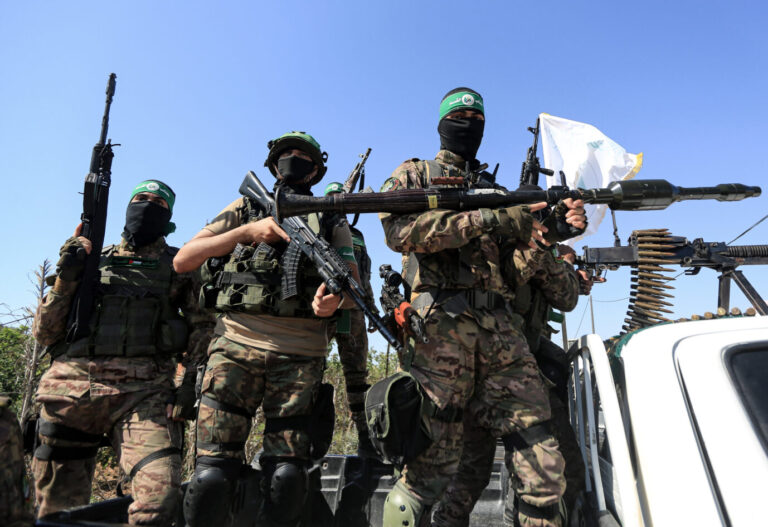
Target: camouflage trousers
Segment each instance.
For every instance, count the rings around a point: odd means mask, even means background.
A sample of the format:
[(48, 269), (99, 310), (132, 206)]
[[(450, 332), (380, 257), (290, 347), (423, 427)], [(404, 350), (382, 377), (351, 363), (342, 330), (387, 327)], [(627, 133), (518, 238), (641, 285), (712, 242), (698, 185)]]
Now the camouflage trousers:
[[(504, 310), (493, 311), (494, 331), (481, 327), (475, 319), (465, 314), (453, 318), (438, 308), (433, 310), (426, 322), (429, 343), (416, 345), (412, 355), (410, 373), (420, 382), (428, 396), (442, 409), (448, 407), (463, 408), (466, 416), (463, 422), (447, 422), (431, 418), (426, 422), (434, 442), (430, 447), (404, 467), (400, 480), (419, 502), (430, 506), (440, 499), (449, 481), (458, 470), (464, 439), (464, 423), (469, 434), (482, 433), (494, 439), (550, 420), (550, 410), (547, 389), (515, 319)], [(557, 505), (565, 490), (564, 461), (555, 439), (550, 437), (534, 444), (524, 451), (511, 453), (504, 458), (513, 480), (515, 490), (521, 499), (536, 507)], [(546, 522), (521, 515), (521, 526), (558, 526), (559, 522)]]
[[(434, 512), (434, 516), (440, 526), (465, 527), (469, 524), (470, 514), (490, 480), (497, 443), (487, 430), (472, 427), (465, 421), (463, 449), (458, 471), (452, 478)], [(570, 424), (567, 406), (556, 396), (556, 392), (553, 388), (550, 392), (550, 400), (552, 416), (550, 421), (552, 433), (559, 442), (560, 450), (565, 460), (565, 469), (566, 489), (563, 497), (566, 509), (570, 511), (579, 492), (584, 489), (584, 465), (574, 431)], [(513, 514), (515, 493), (510, 491), (505, 506), (505, 525), (513, 525)]]
[[(152, 370), (154, 361), (150, 359), (135, 359), (135, 366), (115, 373), (126, 379), (124, 392), (119, 386), (104, 385), (94, 382), (96, 368), (105, 369), (109, 360), (88, 363), (86, 359), (79, 359), (75, 364), (90, 364), (94, 376), (89, 380), (72, 373), (80, 368), (72, 368), (68, 361), (56, 360), (43, 377), (37, 395), (37, 401), (42, 403), (41, 418), (51, 423), (73, 428), (87, 434), (108, 436), (124, 473), (129, 474), (136, 464), (151, 454), (169, 447), (181, 448), (182, 430), (180, 423), (169, 422), (166, 416), (166, 406), (170, 393), (170, 382), (164, 386), (148, 380), (143, 391), (137, 389), (139, 385), (131, 375), (141, 371), (140, 377)], [(136, 525), (167, 525), (174, 519), (180, 497), (181, 461), (178, 453), (151, 461), (142, 467), (132, 479), (131, 492), (134, 500), (128, 510), (130, 523)], [(57, 459), (56, 454), (49, 460), (33, 458), (32, 469), (35, 480), (37, 513), (39, 517), (61, 510), (89, 503), (95, 466), (95, 455), (79, 459)], [(38, 439), (42, 445), (57, 447), (91, 448), (95, 451), (100, 441), (75, 441), (39, 435)], [(162, 379), (168, 374), (165, 367), (154, 367)], [(81, 390), (90, 383), (91, 389)]]
[[(311, 414), (321, 381), (324, 367), (324, 357), (312, 357), (267, 351), (237, 343), (219, 335), (212, 340), (202, 388), (202, 399), (198, 414), (197, 427), (197, 456), (207, 456), (233, 458), (245, 460), (244, 446), (250, 431), (252, 419), (241, 414), (255, 415), (258, 407), (262, 406), (266, 420), (288, 417), (307, 416)], [(289, 457), (309, 460), (310, 456), (310, 437), (307, 429), (288, 429), (263, 434), (264, 457)], [(205, 403), (207, 397), (232, 409), (237, 409), (239, 413), (215, 408)]]
[(0, 459), (4, 460), (0, 466), (0, 521), (8, 527), (25, 527), (33, 525), (33, 518), (26, 506), (24, 492), (25, 466), (21, 432), (17, 418), (13, 411), (5, 405), (8, 399), (0, 398)]
[(337, 347), (345, 381), (348, 401), (353, 421), (359, 434), (363, 433), (367, 434), (367, 426), (364, 411), (365, 392), (368, 387), (367, 380), (368, 372), (367, 368), (368, 346), (367, 327), (365, 316), (361, 310), (350, 310), (350, 333), (336, 334)]

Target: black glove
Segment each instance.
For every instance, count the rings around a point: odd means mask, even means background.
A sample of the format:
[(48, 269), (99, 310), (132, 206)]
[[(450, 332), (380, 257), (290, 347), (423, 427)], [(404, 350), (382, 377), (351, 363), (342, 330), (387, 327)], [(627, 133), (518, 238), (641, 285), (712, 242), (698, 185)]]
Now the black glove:
[(561, 242), (582, 234), (585, 231), (586, 225), (584, 229), (577, 228), (566, 222), (565, 216), (569, 209), (562, 200), (553, 208), (551, 214), (541, 223), (549, 230), (544, 236), (549, 243), (554, 243)]
[(59, 251), (60, 257), (57, 263), (56, 271), (58, 276), (63, 280), (72, 282), (78, 280), (82, 275), (84, 268), (87, 254), (83, 245), (76, 237), (70, 237), (64, 244)]
[(195, 405), (197, 398), (195, 391), (195, 387), (194, 383), (183, 382), (175, 391), (175, 397), (174, 395), (172, 418), (177, 419), (192, 420), (196, 418)]

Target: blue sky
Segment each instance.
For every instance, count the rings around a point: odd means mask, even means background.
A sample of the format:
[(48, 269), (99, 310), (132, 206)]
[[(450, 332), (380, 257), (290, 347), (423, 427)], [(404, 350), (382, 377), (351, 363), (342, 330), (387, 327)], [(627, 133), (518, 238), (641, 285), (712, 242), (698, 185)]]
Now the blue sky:
[[(439, 145), (436, 129), (439, 100), (449, 89), (465, 84), (483, 93), (487, 110), (486, 135), (478, 156), (492, 165), (500, 163), (500, 183), (514, 187), (531, 136), (526, 130), (541, 111), (592, 124), (630, 151), (645, 153), (640, 178), (664, 178), (684, 187), (736, 181), (758, 186), (764, 181), (768, 41), (765, 37), (766, 7), (761, 2), (436, 2), (262, 2), (5, 2), (0, 9), (0, 174), (5, 192), (0, 229), (2, 247), (0, 301), (16, 309), (33, 301), (28, 276), (45, 257), (56, 261), (59, 247), (77, 225), (82, 203), (80, 196), (92, 146), (98, 137), (107, 75), (114, 71), (118, 77), (109, 135), (117, 144), (106, 239), (118, 241), (130, 188), (144, 178), (160, 178), (177, 191), (174, 219), (179, 228), (168, 241), (180, 246), (235, 197), (244, 173), (251, 169), (268, 181), (270, 177), (263, 165), (268, 140), (292, 129), (312, 132), (329, 154), (327, 181), (343, 179), (367, 147), (372, 147), (366, 181), (376, 189), (400, 162), (411, 157), (431, 158)], [(636, 228), (669, 227), (675, 235), (727, 242), (767, 213), (766, 196), (738, 203), (683, 203), (662, 211), (617, 214), (622, 240)], [(597, 331), (606, 336), (620, 329), (626, 304), (629, 288), (629, 271), (618, 271), (593, 291)], [(676, 317), (716, 309), (716, 274), (705, 269), (699, 276), (677, 279)], [(379, 221), (372, 215), (361, 220), (375, 263), (399, 263), (399, 256), (385, 248)], [(583, 300), (567, 320), (571, 334), (589, 327)], [(606, 246), (613, 242), (608, 223), (581, 245)], [(768, 271), (744, 268), (758, 290), (767, 294)], [(736, 243), (766, 243), (768, 221)], [(733, 305), (748, 306), (741, 294), (734, 294)]]

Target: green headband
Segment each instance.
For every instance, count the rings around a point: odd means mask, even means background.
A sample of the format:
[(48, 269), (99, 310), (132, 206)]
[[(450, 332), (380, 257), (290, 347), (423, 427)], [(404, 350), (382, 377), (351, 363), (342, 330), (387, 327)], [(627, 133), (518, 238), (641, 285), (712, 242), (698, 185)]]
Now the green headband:
[(133, 199), (137, 194), (144, 192), (152, 193), (161, 197), (167, 202), (169, 209), (172, 213), (175, 200), (175, 194), (169, 186), (158, 180), (146, 180), (141, 183), (133, 190), (129, 201)]
[(339, 193), (343, 192), (343, 186), (341, 183), (337, 182), (330, 182), (326, 187), (323, 195), (327, 195), (331, 193)]
[(446, 97), (441, 101), (439, 118), (442, 119), (451, 112), (456, 110), (465, 109), (475, 110), (484, 115), (484, 106), (482, 98), (480, 95), (471, 91), (461, 91), (452, 94)]

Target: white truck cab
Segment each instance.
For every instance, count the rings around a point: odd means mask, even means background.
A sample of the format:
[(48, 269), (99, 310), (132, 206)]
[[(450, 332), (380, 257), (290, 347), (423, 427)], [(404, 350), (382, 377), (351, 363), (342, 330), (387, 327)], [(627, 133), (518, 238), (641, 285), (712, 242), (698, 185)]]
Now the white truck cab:
[(610, 345), (608, 352), (598, 335), (583, 336), (571, 350), (574, 368), (571, 382), (572, 416), (587, 467), (588, 489), (593, 491), (605, 525), (615, 520), (622, 526), (651, 526), (768, 525), (768, 340), (768, 316), (726, 318), (664, 324), (629, 333)]

